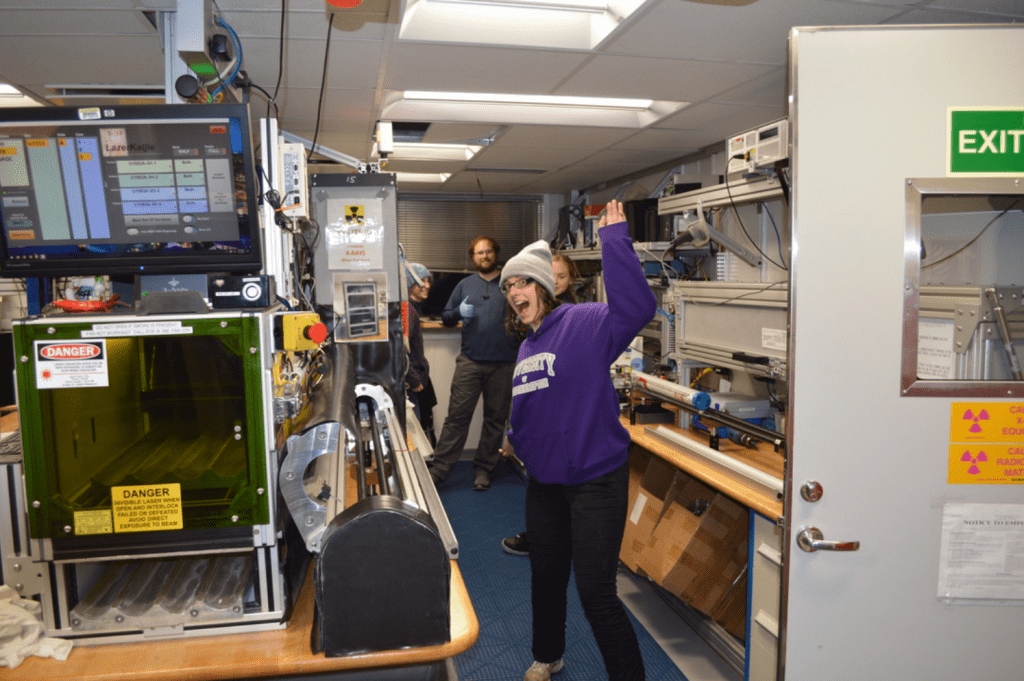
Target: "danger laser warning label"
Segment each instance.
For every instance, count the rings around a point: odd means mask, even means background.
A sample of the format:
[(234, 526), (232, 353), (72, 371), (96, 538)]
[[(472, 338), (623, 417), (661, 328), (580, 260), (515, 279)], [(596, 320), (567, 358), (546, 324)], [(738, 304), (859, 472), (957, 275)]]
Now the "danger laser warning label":
[(181, 486), (177, 483), (167, 484), (114, 487), (110, 488), (115, 532), (153, 531), (183, 529)]

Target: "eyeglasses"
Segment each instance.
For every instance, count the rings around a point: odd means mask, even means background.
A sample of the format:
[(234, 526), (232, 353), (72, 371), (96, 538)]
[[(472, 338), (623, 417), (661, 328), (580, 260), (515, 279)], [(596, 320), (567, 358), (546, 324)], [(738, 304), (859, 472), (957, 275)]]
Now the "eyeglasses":
[(520, 279), (512, 281), (506, 281), (500, 288), (501, 293), (506, 296), (512, 288), (519, 290), (523, 289), (536, 281), (531, 278), (525, 277)]

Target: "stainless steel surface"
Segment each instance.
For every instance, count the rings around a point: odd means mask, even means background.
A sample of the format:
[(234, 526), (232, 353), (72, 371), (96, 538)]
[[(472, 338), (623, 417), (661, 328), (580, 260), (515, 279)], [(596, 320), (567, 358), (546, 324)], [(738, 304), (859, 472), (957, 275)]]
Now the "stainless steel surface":
[[(345, 485), (329, 484), (327, 475), (313, 477), (312, 490), (306, 478), (307, 471), (314, 471), (318, 468), (310, 465), (319, 458), (344, 456), (340, 450), (342, 427), (338, 422), (325, 422), (308, 429), (301, 434), (289, 436), (286, 443), (287, 454), (281, 465), (278, 482), (281, 495), (309, 551), (318, 552), (319, 542), (328, 521), (326, 500), (317, 498), (326, 487), (330, 487), (332, 496), (344, 498)], [(325, 465), (330, 465), (325, 458)]]
[(802, 526), (798, 532), (797, 537), (798, 546), (804, 551), (810, 553), (818, 550), (839, 551), (857, 551), (860, 547), (860, 541), (846, 541), (838, 542), (825, 540), (823, 534), (818, 528), (811, 526)]
[(823, 495), (823, 490), (822, 486), (818, 481), (808, 480), (801, 486), (800, 491), (801, 496), (804, 500), (812, 503), (820, 500)]
[[(989, 334), (974, 335), (975, 331), (983, 331), (984, 313), (990, 306), (978, 287), (926, 286), (922, 284), (922, 258), (921, 253), (923, 209), (922, 203), (926, 198), (942, 195), (969, 198), (996, 195), (1024, 196), (1024, 188), (1019, 179), (998, 177), (927, 177), (905, 179), (905, 228), (903, 258), (903, 298), (901, 394), (907, 396), (1014, 397), (1024, 396), (1024, 387), (1019, 381), (984, 379), (977, 373), (969, 372), (966, 380), (927, 380), (918, 378), (917, 357), (919, 322), (921, 317), (945, 318), (944, 314), (954, 314), (959, 328), (955, 332), (958, 353), (972, 353), (966, 357), (958, 357), (958, 371), (974, 366), (984, 373), (990, 361), (983, 353), (982, 342)], [(939, 306), (939, 313), (931, 314), (933, 306)], [(1011, 332), (1016, 330), (1012, 321), (1009, 326)], [(973, 359), (973, 364), (964, 364), (968, 358)], [(987, 321), (994, 324), (996, 319), (989, 317)], [(964, 341), (970, 341), (970, 349)]]

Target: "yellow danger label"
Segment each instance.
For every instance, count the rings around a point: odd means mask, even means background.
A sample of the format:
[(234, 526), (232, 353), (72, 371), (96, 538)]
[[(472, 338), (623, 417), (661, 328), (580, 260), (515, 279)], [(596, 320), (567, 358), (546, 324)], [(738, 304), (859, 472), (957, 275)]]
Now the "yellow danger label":
[(113, 533), (112, 515), (110, 509), (104, 509), (100, 510), (78, 511), (74, 512), (74, 531), (76, 535), (84, 535), (107, 534)]
[(950, 442), (1024, 442), (1024, 403), (1003, 402), (999, 403), (967, 403), (960, 402), (951, 404), (951, 419)]
[(182, 501), (180, 483), (167, 484), (111, 487), (111, 496), (115, 532), (129, 532), (183, 529)]

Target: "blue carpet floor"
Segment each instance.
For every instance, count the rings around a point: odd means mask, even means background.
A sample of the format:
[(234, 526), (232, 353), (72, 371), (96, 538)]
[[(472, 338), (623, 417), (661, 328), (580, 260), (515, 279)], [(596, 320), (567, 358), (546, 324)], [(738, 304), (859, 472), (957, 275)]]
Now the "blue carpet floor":
[[(509, 555), (502, 550), (501, 539), (525, 530), (524, 508), (525, 483), (506, 462), (501, 462), (492, 477), (492, 487), (486, 492), (472, 491), (472, 461), (460, 461), (438, 490), (460, 546), (459, 566), (480, 625), (480, 634), (474, 646), (456, 658), (460, 681), (520, 681), (531, 662), (531, 614), (528, 558)], [(596, 681), (607, 678), (600, 655), (576, 593), (574, 582), (570, 582), (565, 669), (554, 677), (555, 681)], [(639, 639), (648, 681), (686, 681), (685, 677), (635, 618), (629, 615)]]

